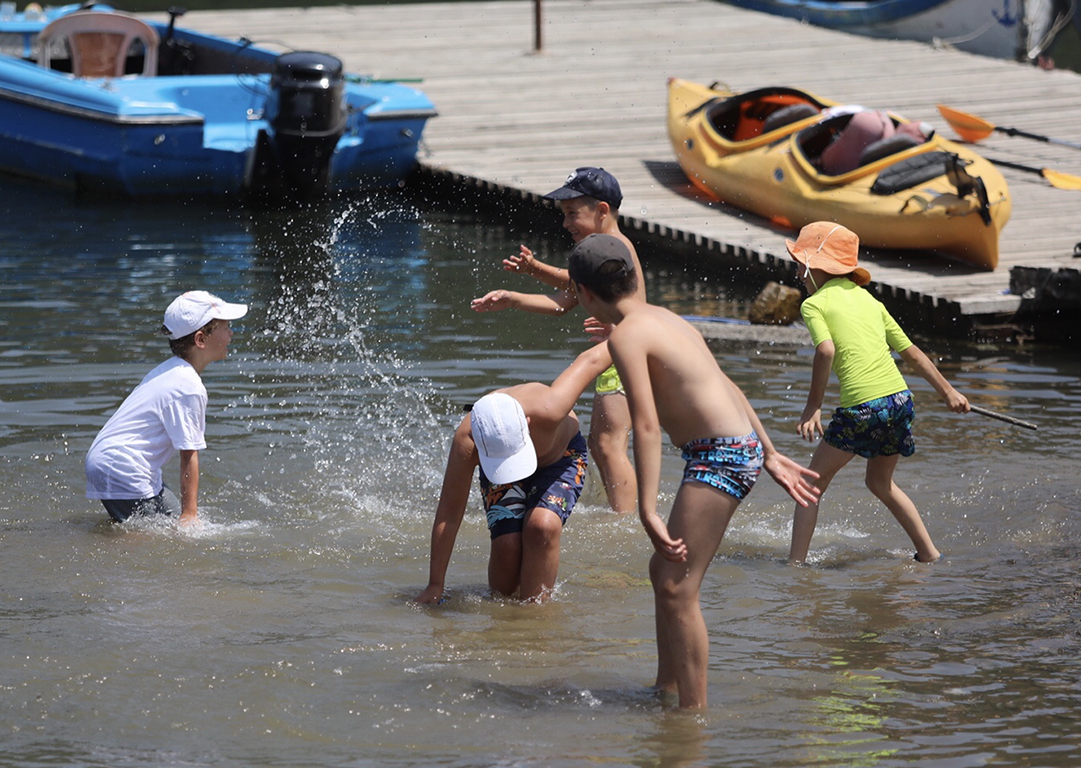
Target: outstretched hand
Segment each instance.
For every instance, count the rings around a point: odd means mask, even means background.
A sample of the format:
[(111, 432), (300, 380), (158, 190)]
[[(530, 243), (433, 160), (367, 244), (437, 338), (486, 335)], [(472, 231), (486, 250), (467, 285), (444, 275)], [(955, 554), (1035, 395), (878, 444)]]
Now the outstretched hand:
[(809, 481), (819, 477), (818, 473), (804, 467), (782, 454), (775, 452), (764, 461), (764, 467), (773, 479), (801, 506), (806, 507), (813, 503), (817, 503), (822, 491)]
[(507, 271), (518, 272), (533, 276), (535, 269), (535, 262), (533, 252), (524, 245), (520, 245), (520, 253), (503, 260), (503, 268)]
[(602, 343), (608, 339), (615, 327), (615, 324), (606, 324), (593, 317), (589, 317), (584, 321), (583, 326), (586, 333), (594, 343)]
[(684, 562), (687, 558), (687, 548), (682, 539), (673, 539), (669, 536), (666, 524), (657, 514), (649, 514), (642, 519), (643, 525), (656, 551), (667, 560), (674, 562)]
[(489, 292), (482, 297), (476, 298), (471, 301), (471, 308), (475, 311), (481, 312), (496, 311), (508, 308), (512, 306), (512, 299), (511, 292), (501, 289), (497, 289)]

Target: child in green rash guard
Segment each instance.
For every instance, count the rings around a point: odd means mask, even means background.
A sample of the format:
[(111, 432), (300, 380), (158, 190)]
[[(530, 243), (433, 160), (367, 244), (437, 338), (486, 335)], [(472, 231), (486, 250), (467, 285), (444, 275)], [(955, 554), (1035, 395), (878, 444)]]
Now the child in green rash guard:
[[(857, 455), (867, 458), (865, 481), (869, 490), (886, 505), (913, 542), (917, 562), (932, 562), (941, 557), (912, 501), (892, 480), (900, 456), (910, 456), (915, 450), (911, 429), (914, 416), (913, 398), (891, 354), (892, 349), (934, 388), (953, 413), (969, 412), (968, 400), (950, 385), (924, 353), (910, 341), (882, 304), (862, 287), (870, 281), (870, 272), (857, 266), (859, 239), (852, 231), (831, 222), (815, 222), (804, 227), (795, 242), (785, 241), (790, 254), (802, 267), (802, 279), (809, 295), (800, 309), (815, 346), (811, 385), (797, 431), (809, 442), (821, 436), (809, 467), (820, 475), (815, 485), (824, 492), (837, 472)], [(793, 564), (805, 561), (817, 520), (819, 503), (795, 508), (790, 557)], [(831, 369), (840, 382), (840, 406), (824, 431), (820, 413)]]
[[(604, 484), (609, 505), (614, 512), (631, 512), (635, 509), (637, 492), (633, 466), (628, 455), (630, 420), (626, 396), (615, 368), (611, 367), (597, 378), (588, 439), (589, 452)], [(563, 225), (576, 244), (591, 234), (604, 233), (618, 238), (627, 246), (640, 276), (640, 265), (633, 244), (619, 231), (618, 218), (622, 195), (618, 182), (613, 175), (601, 168), (581, 167), (569, 175), (562, 186), (543, 197), (556, 201), (563, 215)], [(527, 274), (557, 289), (554, 294), (527, 294), (499, 289), (473, 300), (472, 308), (477, 311), (491, 311), (513, 308), (544, 314), (560, 315), (576, 307), (579, 301), (570, 285), (566, 269), (560, 269), (537, 260), (530, 249), (522, 245), (518, 255), (504, 260), (504, 269)], [(644, 282), (640, 280), (638, 291), (645, 300)]]

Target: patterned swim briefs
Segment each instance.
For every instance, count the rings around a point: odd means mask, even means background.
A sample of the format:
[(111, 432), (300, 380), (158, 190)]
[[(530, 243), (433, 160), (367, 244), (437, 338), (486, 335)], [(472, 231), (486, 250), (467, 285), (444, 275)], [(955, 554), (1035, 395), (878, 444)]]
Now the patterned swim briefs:
[(702, 482), (721, 490), (740, 500), (744, 499), (753, 487), (761, 471), (763, 463), (763, 451), (756, 433), (753, 431), (746, 436), (704, 439), (693, 441), (682, 447), (682, 458), (687, 461), (682, 482)]

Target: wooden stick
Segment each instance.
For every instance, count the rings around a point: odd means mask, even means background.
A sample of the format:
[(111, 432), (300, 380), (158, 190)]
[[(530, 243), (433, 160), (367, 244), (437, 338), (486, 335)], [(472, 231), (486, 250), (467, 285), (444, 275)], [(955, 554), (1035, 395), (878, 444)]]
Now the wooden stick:
[(1006, 422), (1018, 426), (1033, 430), (1039, 429), (1035, 424), (977, 406), (970, 404), (971, 411), (976, 413)]

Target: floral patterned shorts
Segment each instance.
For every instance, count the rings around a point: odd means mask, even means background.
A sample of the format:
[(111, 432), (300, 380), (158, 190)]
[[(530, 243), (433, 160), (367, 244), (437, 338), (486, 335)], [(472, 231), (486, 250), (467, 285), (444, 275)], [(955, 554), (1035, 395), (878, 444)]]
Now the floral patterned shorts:
[(914, 409), (911, 391), (907, 390), (850, 407), (836, 409), (824, 436), (825, 442), (835, 448), (867, 458), (899, 454), (908, 457), (916, 451), (911, 429), (914, 419)]
[(539, 468), (532, 476), (511, 484), (492, 484), (480, 469), (479, 477), (491, 540), (509, 533), (522, 532), (525, 515), (532, 509), (540, 507), (555, 512), (565, 524), (581, 493), (588, 463), (586, 442), (579, 432), (571, 440), (562, 458), (551, 465)]

